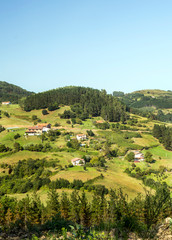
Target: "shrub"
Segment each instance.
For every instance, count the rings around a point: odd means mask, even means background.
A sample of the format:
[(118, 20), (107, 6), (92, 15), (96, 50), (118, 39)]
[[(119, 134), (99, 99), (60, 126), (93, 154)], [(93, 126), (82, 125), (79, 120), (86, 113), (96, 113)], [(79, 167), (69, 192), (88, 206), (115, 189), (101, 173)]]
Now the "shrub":
[(14, 139), (17, 139), (21, 137), (21, 136), (18, 132), (15, 136), (14, 134)]
[(45, 115), (49, 114), (47, 110), (45, 109), (43, 109), (42, 112), (43, 115)]
[(9, 118), (11, 116), (7, 113), (9, 112), (4, 112), (4, 116), (5, 116)]

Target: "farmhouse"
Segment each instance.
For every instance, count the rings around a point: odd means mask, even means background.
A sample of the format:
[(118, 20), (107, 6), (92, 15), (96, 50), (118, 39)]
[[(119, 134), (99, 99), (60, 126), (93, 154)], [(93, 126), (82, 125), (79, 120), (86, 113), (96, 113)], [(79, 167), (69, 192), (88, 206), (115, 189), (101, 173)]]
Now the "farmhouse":
[(71, 160), (71, 162), (73, 165), (74, 166), (81, 166), (85, 164), (85, 160), (80, 158), (75, 158)]
[(139, 162), (144, 161), (144, 157), (143, 153), (142, 153), (139, 151), (136, 150), (132, 152), (134, 152), (134, 161), (138, 161)]
[(12, 103), (9, 101), (7, 102), (2, 102), (2, 105), (10, 105)]
[(39, 124), (35, 126), (31, 127), (30, 127), (26, 130), (25, 135), (33, 136), (37, 135), (41, 135), (43, 133), (48, 132), (51, 128), (51, 124), (44, 123), (46, 124)]
[(80, 134), (76, 135), (76, 137), (78, 141), (82, 140), (86, 140), (87, 138), (86, 134)]

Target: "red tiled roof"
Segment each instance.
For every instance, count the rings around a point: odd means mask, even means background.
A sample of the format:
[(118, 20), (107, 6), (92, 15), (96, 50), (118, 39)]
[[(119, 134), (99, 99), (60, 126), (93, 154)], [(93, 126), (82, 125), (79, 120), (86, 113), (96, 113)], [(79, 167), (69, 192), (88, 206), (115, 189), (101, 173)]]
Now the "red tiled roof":
[(104, 121), (102, 120), (97, 120), (96, 123), (104, 123)]

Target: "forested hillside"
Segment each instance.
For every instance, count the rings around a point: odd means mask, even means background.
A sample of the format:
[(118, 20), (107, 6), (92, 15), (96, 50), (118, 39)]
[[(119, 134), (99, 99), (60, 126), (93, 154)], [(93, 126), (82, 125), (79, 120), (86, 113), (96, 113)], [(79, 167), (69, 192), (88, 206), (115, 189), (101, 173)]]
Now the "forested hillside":
[[(158, 93), (156, 89), (155, 92), (150, 90), (145, 91), (139, 91), (127, 94), (123, 95), (125, 96), (120, 96), (122, 97), (122, 101), (127, 105), (132, 108), (153, 107), (151, 106), (153, 106), (157, 108), (157, 109), (168, 108), (172, 108), (172, 92), (170, 91), (165, 92), (165, 91), (160, 92), (160, 89)], [(114, 95), (116, 95), (115, 92)]]
[(141, 116), (148, 117), (154, 120), (157, 120), (165, 122), (172, 122), (172, 113), (167, 110), (172, 108), (172, 91), (152, 90), (142, 90), (131, 93), (125, 94), (121, 92), (114, 91), (112, 95), (118, 97), (121, 101), (125, 103), (130, 110), (130, 112), (141, 115)]
[(63, 87), (65, 88), (60, 88), (32, 95), (27, 97), (21, 105), (25, 111), (30, 111), (36, 109), (50, 108), (57, 109), (59, 104), (62, 105), (62, 104), (70, 106), (78, 103), (76, 112), (79, 111), (86, 115), (86, 119), (90, 115), (94, 117), (97, 116), (102, 116), (106, 120), (118, 122), (119, 121), (125, 121), (127, 117), (126, 114), (126, 109), (125, 104), (122, 103), (116, 98), (111, 95), (106, 94), (106, 91), (102, 91), (90, 88), (80, 87)]
[(18, 103), (20, 98), (25, 97), (31, 95), (32, 93), (26, 90), (22, 89), (22, 88), (12, 84), (10, 84), (4, 81), (0, 81), (0, 99), (1, 103), (3, 101), (9, 101), (13, 103)]

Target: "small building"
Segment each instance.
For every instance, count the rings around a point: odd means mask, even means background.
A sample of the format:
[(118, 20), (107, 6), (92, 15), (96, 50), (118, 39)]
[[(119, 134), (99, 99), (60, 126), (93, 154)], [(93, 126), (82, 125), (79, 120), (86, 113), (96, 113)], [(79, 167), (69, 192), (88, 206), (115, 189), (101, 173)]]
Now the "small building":
[(45, 124), (38, 124), (37, 126), (40, 128), (42, 128), (42, 133), (48, 132), (51, 128), (51, 124), (43, 123)]
[(136, 150), (132, 152), (134, 152), (134, 161), (140, 161), (138, 162), (144, 161), (144, 157), (143, 153), (142, 153), (139, 151)]
[(84, 140), (88, 139), (87, 138), (86, 134), (80, 134), (76, 135), (76, 137), (78, 141)]
[(27, 135), (31, 136), (38, 135), (42, 135), (42, 133), (48, 132), (51, 128), (51, 124), (47, 124), (47, 123), (45, 124), (39, 124), (35, 126), (29, 127), (28, 128), (25, 133)]
[(75, 158), (71, 160), (71, 162), (73, 165), (74, 166), (81, 166), (85, 164), (85, 160), (80, 158)]
[(99, 124), (104, 123), (104, 120), (98, 120), (97, 119), (96, 124)]
[(2, 105), (10, 105), (12, 103), (9, 101), (7, 102), (2, 102)]

